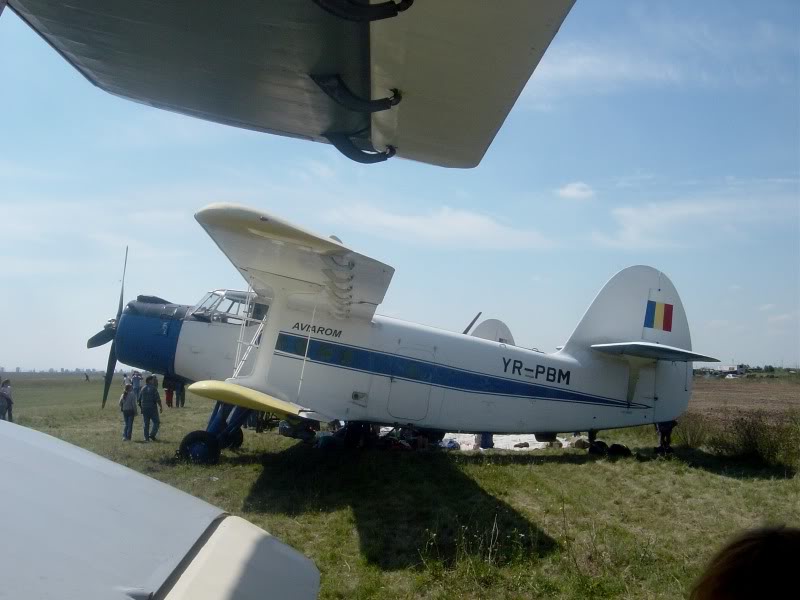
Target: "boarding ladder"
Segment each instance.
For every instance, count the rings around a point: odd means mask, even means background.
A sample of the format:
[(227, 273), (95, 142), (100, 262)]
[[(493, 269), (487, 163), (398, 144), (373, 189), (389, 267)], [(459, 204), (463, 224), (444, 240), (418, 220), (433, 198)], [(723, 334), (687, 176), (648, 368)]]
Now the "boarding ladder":
[[(245, 307), (245, 316), (242, 321), (238, 338), (234, 372), (233, 373), (233, 379), (238, 377), (250, 354), (253, 348), (258, 348), (260, 344), (260, 337), (269, 316), (269, 309), (261, 320), (251, 318), (251, 316), (256, 296), (251, 286), (248, 286), (247, 295), (247, 299)], [(258, 326), (248, 343), (247, 338), (247, 329), (250, 325), (258, 323)]]

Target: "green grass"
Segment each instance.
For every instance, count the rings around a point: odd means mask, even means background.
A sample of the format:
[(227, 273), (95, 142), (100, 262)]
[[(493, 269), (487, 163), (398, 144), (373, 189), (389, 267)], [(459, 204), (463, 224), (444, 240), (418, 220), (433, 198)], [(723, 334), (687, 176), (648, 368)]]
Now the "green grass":
[(247, 432), (241, 453), (224, 452), (220, 465), (205, 467), (177, 463), (172, 457), (181, 437), (193, 429), (203, 428), (212, 405), (190, 395), (185, 410), (164, 409), (160, 443), (141, 444), (141, 417), (136, 420), (133, 443), (122, 443), (117, 382), (106, 410), (100, 411), (101, 382), (83, 383), (79, 377), (35, 375), (12, 376), (15, 392), (15, 416), (20, 423), (50, 433), (175, 486), (252, 521), (312, 558), (322, 573), (321, 598), (680, 598), (718, 546), (741, 529), (769, 523), (800, 524), (800, 477), (792, 467), (769, 467), (754, 461), (721, 457), (705, 449), (679, 448), (673, 459), (656, 459), (651, 451), (656, 439), (651, 427), (603, 432), (601, 440), (628, 444), (637, 456), (627, 459), (598, 459), (578, 450), (547, 450), (524, 453), (466, 453), (362, 451), (319, 451), (270, 433)]

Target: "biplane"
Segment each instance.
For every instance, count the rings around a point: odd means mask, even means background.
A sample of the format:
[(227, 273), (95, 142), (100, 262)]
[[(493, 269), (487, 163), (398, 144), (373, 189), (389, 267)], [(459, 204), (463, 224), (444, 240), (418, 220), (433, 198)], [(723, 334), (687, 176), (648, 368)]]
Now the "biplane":
[(692, 387), (692, 362), (716, 360), (693, 351), (687, 318), (677, 291), (665, 273), (646, 265), (624, 268), (603, 287), (563, 347), (550, 354), (517, 346), (509, 328), (495, 319), (480, 324), (472, 334), (447, 331), (376, 314), (393, 277), (393, 267), (352, 250), (334, 237), (322, 236), (292, 224), (272, 214), (238, 205), (214, 204), (199, 211), (194, 217), (244, 278), (248, 291), (214, 291), (193, 308), (141, 296), (122, 312), (118, 325), (94, 336), (113, 337), (119, 360), (191, 382), (191, 392), (217, 401), (207, 431), (190, 433), (181, 451), (198, 460), (216, 461), (221, 448), (241, 443), (240, 426), (248, 410), (276, 413), (303, 430), (310, 424), (344, 420), (353, 436), (362, 435), (372, 424), (407, 427), (439, 435), (447, 431), (509, 433), (533, 433), (541, 440), (554, 439), (556, 432), (596, 431), (653, 423), (670, 424), (686, 410)]

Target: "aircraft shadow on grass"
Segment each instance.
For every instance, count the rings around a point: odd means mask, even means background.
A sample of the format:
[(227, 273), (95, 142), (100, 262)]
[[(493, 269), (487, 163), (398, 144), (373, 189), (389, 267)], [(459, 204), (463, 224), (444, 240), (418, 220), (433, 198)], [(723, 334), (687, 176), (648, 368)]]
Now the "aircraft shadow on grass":
[[(489, 494), (459, 469), (456, 457), (443, 453), (406, 453), (375, 451), (338, 451), (322, 452), (299, 444), (282, 452), (258, 457), (264, 468), (245, 500), (243, 510), (299, 517), (304, 514), (351, 507), (359, 537), (360, 551), (367, 561), (385, 570), (401, 569), (421, 565), (425, 557), (450, 563), (465, 555), (487, 558), (491, 555), (499, 565), (519, 557), (544, 556), (557, 548), (556, 541), (512, 507)], [(231, 462), (251, 462), (255, 457), (243, 456)]]
[[(666, 460), (679, 460), (691, 468), (698, 469), (721, 476), (743, 480), (754, 479), (792, 479), (798, 471), (792, 466), (769, 465), (756, 458), (723, 456), (707, 452), (700, 449), (680, 447), (675, 449), (675, 453)], [(641, 460), (662, 459), (650, 453), (636, 455)]]

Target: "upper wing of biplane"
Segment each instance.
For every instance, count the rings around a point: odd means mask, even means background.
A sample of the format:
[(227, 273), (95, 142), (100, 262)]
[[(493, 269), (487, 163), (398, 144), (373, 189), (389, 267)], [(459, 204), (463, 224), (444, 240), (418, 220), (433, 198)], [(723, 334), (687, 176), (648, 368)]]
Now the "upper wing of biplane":
[(317, 235), (264, 212), (233, 204), (212, 204), (195, 214), (196, 219), (258, 294), (269, 297), (278, 287), (293, 295), (293, 302), (311, 310), (313, 306), (341, 318), (353, 317), (371, 319), (378, 304), (382, 302), (394, 272), (393, 268), (376, 260), (352, 251), (336, 240)]
[(330, 142), (351, 159), (366, 163), (378, 162), (394, 155), (442, 166), (467, 168), (477, 166), (572, 6), (575, 0), (287, 0), (249, 0), (233, 3), (205, 0), (9, 0), (7, 5), (92, 83), (114, 94), (156, 107), (234, 126), (305, 139)]

